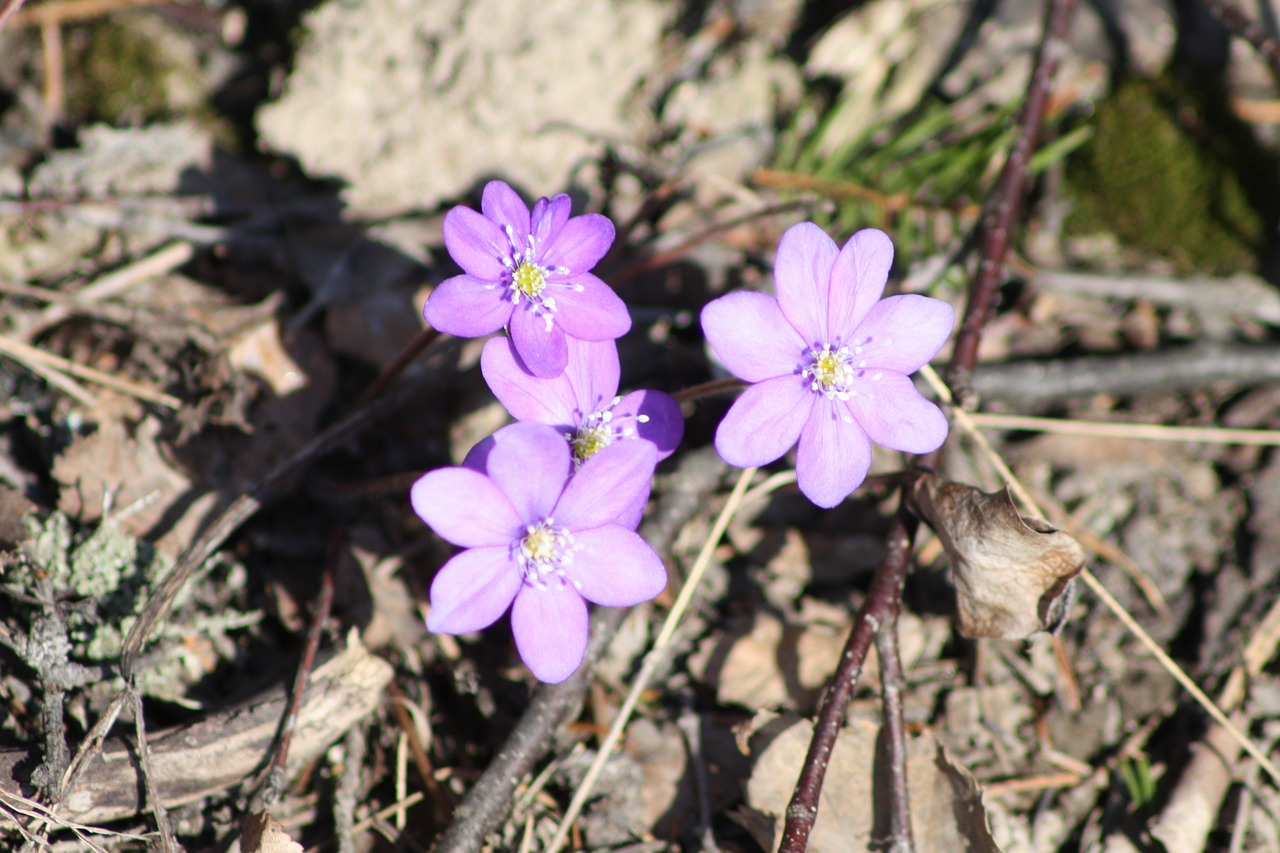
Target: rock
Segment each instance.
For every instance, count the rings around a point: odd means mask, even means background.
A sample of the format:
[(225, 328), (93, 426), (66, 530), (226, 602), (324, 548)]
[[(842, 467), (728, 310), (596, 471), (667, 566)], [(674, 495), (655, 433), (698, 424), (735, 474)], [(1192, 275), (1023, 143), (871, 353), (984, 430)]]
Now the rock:
[(345, 198), (358, 214), (386, 213), (431, 207), (469, 192), (486, 176), (503, 178), (531, 196), (549, 195), (571, 186), (576, 166), (602, 152), (606, 140), (636, 137), (637, 111), (628, 111), (628, 100), (653, 62), (670, 7), (655, 0), (548, 0), (519, 10), (502, 0), (448, 0), (423, 4), (413, 0), (331, 0), (305, 18), (306, 37), (282, 97), (259, 112), (257, 126), (266, 147), (295, 155), (312, 175), (338, 177), (347, 183)]

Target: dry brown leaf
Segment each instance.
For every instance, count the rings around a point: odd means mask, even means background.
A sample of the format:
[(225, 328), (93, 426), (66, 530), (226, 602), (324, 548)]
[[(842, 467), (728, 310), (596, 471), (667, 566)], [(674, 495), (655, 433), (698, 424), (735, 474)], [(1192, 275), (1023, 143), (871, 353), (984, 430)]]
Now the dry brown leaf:
[[(118, 520), (124, 531), (138, 538), (157, 538), (156, 546), (170, 555), (182, 549), (211, 507), (215, 497), (198, 488), (191, 477), (167, 457), (160, 444), (161, 422), (153, 417), (147, 417), (132, 430), (124, 422), (111, 420), (101, 422), (96, 432), (76, 438), (54, 462), (52, 474), (61, 486), (58, 509), (83, 522), (96, 521), (108, 507), (115, 513), (128, 509)], [(183, 511), (181, 518), (171, 520), (168, 515), (180, 506)]]
[[(873, 819), (879, 805), (887, 802), (887, 767), (876, 759), (879, 726), (859, 719), (842, 730), (832, 753), (820, 797), (817, 819), (807, 847), (809, 853), (848, 853), (852, 851), (881, 849), (886, 824)], [(999, 849), (991, 835), (979, 787), (970, 774), (953, 764), (939, 743), (928, 734), (907, 741), (907, 772), (914, 841), (918, 851), (998, 853)], [(772, 722), (752, 738), (753, 747), (763, 743), (747, 786), (748, 805), (775, 818), (773, 837), (758, 839), (766, 849), (773, 849), (784, 825), (784, 816), (812, 736), (812, 723), (791, 719)]]
[(269, 812), (247, 815), (241, 837), (241, 853), (303, 853), (304, 848), (287, 834), (282, 824), (268, 813)]
[(957, 623), (963, 636), (1021, 639), (1043, 630), (1051, 630), (1060, 625), (1070, 601), (1071, 582), (1083, 568), (1087, 558), (1083, 547), (1073, 538), (1042, 519), (1020, 516), (1008, 492), (985, 493), (973, 487), (926, 474), (918, 479), (909, 493), (912, 509), (934, 529), (948, 555), (957, 592)]

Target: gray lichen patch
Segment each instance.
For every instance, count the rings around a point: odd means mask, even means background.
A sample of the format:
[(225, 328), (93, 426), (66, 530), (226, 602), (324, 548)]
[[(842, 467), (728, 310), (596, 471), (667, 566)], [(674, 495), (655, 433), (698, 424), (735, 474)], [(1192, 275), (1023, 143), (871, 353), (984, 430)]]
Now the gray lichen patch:
[[(146, 541), (134, 538), (109, 519), (80, 535), (67, 515), (56, 511), (43, 519), (33, 517), (28, 521), (30, 534), (19, 550), (16, 562), (7, 573), (11, 589), (32, 598), (41, 599), (40, 590), (51, 591), (64, 621), (72, 659), (83, 664), (115, 664), (127, 634), (145, 608), (155, 586), (172, 564)], [(262, 613), (241, 611), (233, 605), (245, 583), (246, 573), (241, 565), (215, 556), (196, 579), (184, 587), (153, 640), (157, 644), (138, 676), (143, 692), (169, 697), (183, 696), (188, 686), (206, 677), (219, 662), (234, 658), (238, 651), (234, 633), (259, 623)], [(90, 687), (91, 695), (114, 686), (110, 683)], [(39, 616), (31, 611), (29, 623), (35, 625)]]

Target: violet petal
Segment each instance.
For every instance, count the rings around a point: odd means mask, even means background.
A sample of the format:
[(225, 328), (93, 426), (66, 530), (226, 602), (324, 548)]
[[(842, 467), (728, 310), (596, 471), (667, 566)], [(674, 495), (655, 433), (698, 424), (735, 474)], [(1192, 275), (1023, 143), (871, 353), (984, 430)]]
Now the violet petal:
[(660, 557), (638, 534), (617, 524), (609, 524), (600, 527), (575, 533), (575, 539), (581, 550), (575, 553), (575, 560), (567, 569), (568, 576), (578, 584), (578, 590), (586, 600), (596, 604), (617, 607), (632, 606), (651, 599), (660, 594), (667, 584), (666, 570)]
[(505, 427), (488, 457), (486, 468), (489, 477), (505, 495), (523, 523), (530, 523), (551, 515), (564, 487), (571, 464), (571, 453), (567, 442), (554, 428), (540, 423), (522, 422)]
[(429, 472), (415, 482), (411, 489), (410, 499), (414, 511), (445, 540), (462, 547), (470, 547), (507, 544), (519, 532), (524, 521), (502, 490), (488, 477), (473, 470), (458, 468), (443, 468)]
[(748, 387), (733, 404), (717, 428), (715, 446), (721, 457), (732, 466), (745, 467), (765, 465), (779, 458), (796, 443), (818, 398), (798, 376), (785, 376), (766, 380)]
[(508, 547), (491, 546), (470, 549), (457, 554), (438, 571), (432, 583), (430, 593), (431, 607), (426, 620), (427, 629), (434, 632), (457, 634), (483, 629), (497, 620), (511, 605), (522, 585), (521, 575), (511, 559)]
[(560, 310), (556, 314), (556, 321), (568, 335), (583, 340), (593, 341), (614, 340), (627, 333), (631, 326), (631, 319), (625, 304), (609, 286), (591, 273), (582, 273), (574, 276), (572, 281), (584, 289), (579, 291), (566, 287), (555, 287), (554, 294)]
[[(674, 398), (663, 392), (651, 390), (641, 390), (624, 395), (613, 411), (614, 420), (629, 419), (634, 426), (637, 437), (653, 444), (658, 451), (658, 462), (673, 454), (683, 435), (684, 425), (683, 413)], [(641, 423), (638, 416), (643, 416), (648, 419)]]
[(776, 255), (774, 277), (777, 296), (781, 310), (802, 337), (809, 343), (821, 342), (827, 334), (826, 320), (831, 273), (839, 252), (833, 240), (818, 226), (808, 221), (793, 226), (784, 233)]
[(569, 219), (553, 238), (552, 242), (543, 249), (542, 257), (548, 267), (566, 267), (573, 276), (591, 270), (608, 251), (615, 238), (614, 224), (605, 216), (598, 214), (586, 214)]
[(444, 242), (450, 257), (467, 273), (483, 281), (494, 282), (501, 280), (506, 270), (503, 262), (509, 241), (500, 226), (476, 211), (463, 207), (455, 207), (446, 214), (442, 226)]
[[(893, 371), (874, 371), (868, 368), (867, 377), (856, 382), (858, 393), (847, 401), (848, 409), (873, 441), (887, 448), (912, 453), (924, 453), (932, 451), (942, 444), (948, 433), (948, 420), (939, 408), (920, 394), (909, 377)], [(869, 378), (877, 375), (881, 378), (873, 381)]]
[(576, 426), (575, 410), (577, 406), (576, 395), (569, 379), (574, 364), (572, 345), (569, 349), (570, 359), (565, 372), (553, 378), (536, 377), (527, 372), (515, 352), (511, 341), (503, 337), (494, 337), (486, 343), (481, 356), (481, 370), (487, 385), (507, 411), (516, 419), (542, 422), (568, 431)]
[(887, 235), (875, 229), (864, 229), (854, 234), (840, 251), (832, 270), (829, 296), (826, 341), (847, 340), (851, 330), (855, 329), (882, 296), (893, 259), (893, 246)]
[(550, 199), (540, 199), (535, 206), (531, 221), (531, 233), (541, 256), (545, 256), (545, 249), (568, 220), (571, 208), (571, 201), (568, 195), (561, 193)]
[(624, 441), (603, 448), (586, 461), (570, 479), (554, 511), (556, 522), (572, 530), (588, 529), (630, 518), (637, 503), (643, 505), (648, 497), (657, 456), (655, 448), (647, 442)]
[(791, 373), (800, 366), (803, 354), (809, 345), (791, 325), (782, 312), (776, 299), (765, 294), (746, 291), (738, 291), (714, 300), (705, 306), (701, 314), (701, 321), (705, 336), (719, 359), (732, 374), (748, 382), (756, 382)]
[(562, 682), (575, 672), (582, 661), (588, 640), (588, 613), (585, 601), (571, 586), (555, 583), (542, 590), (525, 584), (518, 592), (512, 610), (512, 627), (517, 648), (524, 663), (539, 680), (552, 684)]
[[(516, 191), (504, 182), (495, 180), (487, 183), (483, 191), (481, 208), (484, 216), (496, 223), (501, 231), (509, 227), (517, 249), (524, 249), (526, 239), (530, 232), (530, 213), (527, 206)], [(501, 245), (506, 246), (508, 242), (504, 233)]]
[(954, 311), (949, 304), (940, 300), (915, 294), (888, 297), (873, 306), (855, 333), (858, 338), (871, 337), (871, 342), (864, 347), (862, 356), (870, 367), (882, 368), (905, 374), (913, 373), (929, 361), (940, 349), (952, 332), (955, 319)]
[(509, 322), (512, 312), (512, 304), (505, 296), (505, 289), (498, 285), (492, 285), (468, 275), (461, 275), (447, 279), (435, 288), (426, 302), (423, 315), (427, 323), (440, 332), (465, 337), (475, 337), (496, 332)]
[(871, 462), (871, 447), (867, 435), (857, 423), (847, 421), (849, 414), (841, 402), (822, 399), (814, 408), (799, 441), (796, 470), (799, 488), (806, 497), (819, 507), (830, 508), (840, 503), (864, 481)]
[(534, 375), (544, 378), (552, 378), (562, 373), (567, 363), (567, 353), (564, 332), (558, 323), (553, 323), (550, 329), (546, 328), (545, 321), (523, 306), (517, 306), (510, 319), (509, 327), (514, 348), (525, 368)]

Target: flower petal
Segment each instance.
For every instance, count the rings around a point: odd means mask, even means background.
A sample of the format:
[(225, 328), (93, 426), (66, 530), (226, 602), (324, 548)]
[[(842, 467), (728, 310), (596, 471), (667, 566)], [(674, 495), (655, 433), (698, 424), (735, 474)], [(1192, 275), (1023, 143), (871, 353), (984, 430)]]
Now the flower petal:
[(728, 411), (717, 429), (715, 443), (717, 451), (726, 462), (737, 467), (749, 467), (767, 464), (781, 457), (796, 443), (818, 397), (799, 376), (785, 376), (766, 380), (748, 387)]
[(565, 267), (574, 275), (590, 271), (606, 253), (614, 241), (615, 231), (613, 223), (606, 216), (591, 213), (569, 219), (540, 254), (545, 266), (552, 268)]
[(617, 395), (620, 372), (620, 365), (617, 347), (613, 339), (598, 341), (589, 341), (567, 336), (568, 362), (564, 373), (573, 389), (576, 413), (579, 419), (593, 412), (602, 410), (610, 404)]
[(544, 378), (555, 378), (564, 371), (567, 361), (565, 334), (558, 323), (553, 323), (550, 329), (546, 328), (544, 320), (522, 305), (512, 312), (509, 328), (514, 348), (525, 368), (534, 375)]
[(571, 357), (565, 372), (553, 378), (536, 377), (527, 372), (515, 352), (512, 342), (505, 337), (495, 337), (486, 342), (481, 358), (481, 371), (487, 384), (499, 401), (515, 419), (545, 423), (567, 431), (576, 427), (575, 410), (578, 406), (569, 376), (575, 362)]
[[(653, 444), (658, 451), (658, 462), (673, 454), (683, 435), (684, 417), (679, 405), (670, 395), (660, 391), (642, 390), (626, 394), (613, 410), (614, 420), (635, 418), (634, 427), (637, 437)], [(642, 423), (640, 417), (646, 418)]]
[(871, 462), (871, 446), (866, 434), (841, 403), (823, 399), (813, 408), (799, 441), (797, 453), (797, 479), (800, 491), (818, 507), (831, 508), (840, 503), (864, 481)]
[(465, 207), (455, 207), (446, 214), (442, 226), (443, 237), (449, 256), (467, 273), (485, 282), (495, 282), (501, 280), (506, 269), (504, 261), (509, 251), (509, 241), (499, 225), (477, 212)]
[(456, 555), (439, 570), (432, 583), (430, 593), (431, 606), (426, 624), (429, 631), (451, 634), (459, 634), (482, 629), (492, 624), (510, 607), (523, 583), (520, 572), (511, 559), (509, 548), (493, 546), (466, 550)]
[(553, 513), (556, 522), (572, 531), (594, 528), (633, 517), (636, 504), (643, 506), (648, 497), (657, 456), (654, 446), (647, 442), (625, 441), (602, 448), (584, 463), (569, 481)]
[(440, 536), (451, 543), (463, 547), (508, 545), (521, 530), (524, 521), (500, 487), (487, 476), (474, 470), (450, 467), (431, 471), (415, 482), (411, 489), (411, 504), (416, 514)]
[(832, 270), (839, 253), (835, 243), (821, 228), (809, 221), (792, 226), (784, 233), (776, 255), (774, 273), (776, 294), (782, 311), (807, 344), (822, 343), (827, 333), (827, 314)]
[(571, 201), (568, 195), (561, 193), (550, 199), (542, 198), (535, 204), (531, 217), (531, 232), (540, 257), (534, 258), (540, 262), (545, 252), (545, 248), (555, 237), (558, 232), (568, 220), (571, 208)]
[(886, 298), (872, 307), (856, 331), (856, 337), (871, 340), (863, 348), (861, 358), (865, 359), (868, 366), (891, 370), (904, 374), (914, 373), (934, 356), (952, 333), (955, 317), (953, 308), (944, 301), (916, 294), (907, 294)]
[(853, 235), (841, 250), (831, 271), (826, 341), (847, 343), (853, 331), (882, 296), (892, 263), (894, 251), (892, 243), (886, 234), (876, 229), (863, 229)]
[(848, 409), (873, 441), (888, 448), (911, 453), (924, 453), (934, 450), (942, 444), (948, 434), (948, 422), (944, 413), (934, 404), (920, 394), (909, 377), (893, 371), (875, 371), (868, 369), (864, 378), (855, 381), (852, 387), (858, 392), (847, 401)]
[(471, 448), (458, 466), (476, 471), (482, 474), (487, 474), (488, 459), (497, 441), (497, 432), (483, 439)]
[(660, 594), (667, 584), (667, 575), (661, 557), (636, 533), (614, 523), (575, 534), (575, 541), (582, 548), (574, 554), (574, 562), (566, 568), (566, 573), (586, 600), (599, 605), (619, 607), (632, 606), (651, 599)]
[(631, 319), (625, 304), (607, 284), (591, 273), (582, 273), (573, 275), (572, 283), (583, 287), (581, 291), (569, 287), (557, 286), (553, 293), (560, 309), (556, 314), (556, 321), (568, 335), (583, 340), (593, 341), (614, 340), (627, 333), (631, 327)]
[[(487, 183), (483, 191), (481, 208), (484, 216), (496, 223), (500, 231), (510, 227), (516, 250), (525, 248), (525, 241), (530, 232), (530, 214), (529, 209), (517, 192), (504, 182), (495, 180)], [(501, 245), (508, 245), (505, 232)]]
[(582, 661), (588, 640), (588, 614), (585, 601), (571, 586), (554, 583), (542, 590), (525, 584), (517, 594), (512, 613), (512, 629), (520, 656), (536, 678), (547, 683), (560, 683), (575, 672)]
[(738, 291), (712, 301), (703, 308), (701, 319), (704, 334), (718, 358), (732, 374), (749, 382), (757, 382), (774, 377), (792, 374), (801, 366), (803, 353), (809, 346), (783, 314), (776, 299), (765, 294), (748, 291)]
[(475, 337), (492, 333), (506, 325), (512, 313), (512, 304), (505, 296), (505, 289), (501, 286), (488, 283), (469, 275), (460, 275), (448, 279), (438, 285), (427, 300), (424, 310), (424, 317), (431, 326), (441, 332), (462, 337)]
[(551, 515), (572, 469), (571, 453), (567, 440), (552, 427), (536, 422), (521, 422), (503, 428), (488, 458), (486, 468), (489, 477), (506, 496), (522, 524), (532, 523)]

